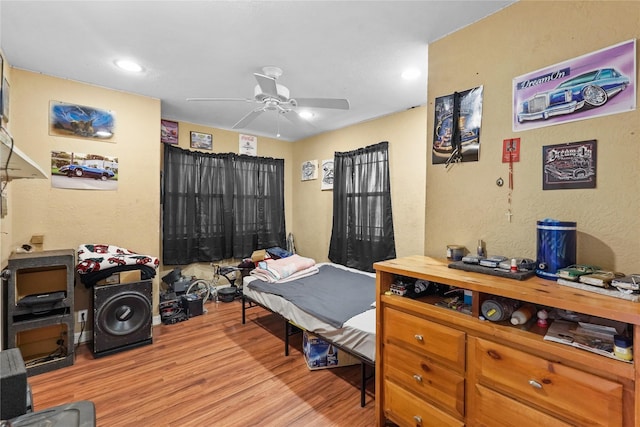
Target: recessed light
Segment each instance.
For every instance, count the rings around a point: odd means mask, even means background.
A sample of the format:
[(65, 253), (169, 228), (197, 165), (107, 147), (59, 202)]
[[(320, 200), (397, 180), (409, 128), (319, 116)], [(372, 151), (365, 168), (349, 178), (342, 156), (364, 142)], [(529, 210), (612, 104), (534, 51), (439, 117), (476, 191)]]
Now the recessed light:
[(421, 73), (419, 69), (413, 68), (411, 68), (404, 71), (403, 71), (401, 75), (403, 79), (407, 80), (411, 80), (415, 79), (419, 77)]
[(143, 68), (142, 66), (132, 61), (128, 60), (117, 60), (115, 63), (118, 67), (126, 71), (133, 72), (140, 72), (144, 69)]
[(308, 120), (314, 117), (314, 115), (312, 112), (308, 111), (303, 111), (299, 113), (298, 113), (301, 118)]

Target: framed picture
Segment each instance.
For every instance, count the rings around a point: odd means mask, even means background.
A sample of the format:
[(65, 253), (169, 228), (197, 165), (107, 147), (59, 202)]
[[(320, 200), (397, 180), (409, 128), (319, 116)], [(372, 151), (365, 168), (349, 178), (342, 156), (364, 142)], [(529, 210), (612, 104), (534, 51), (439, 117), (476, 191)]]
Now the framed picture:
[(178, 144), (178, 124), (177, 122), (161, 119), (161, 142), (168, 144)]
[(190, 146), (191, 148), (212, 150), (212, 134), (209, 134), (191, 131), (190, 134)]
[(301, 180), (304, 181), (310, 180), (314, 180), (318, 178), (318, 160), (311, 160), (303, 162), (301, 169)]
[(239, 154), (254, 156), (258, 155), (257, 154), (257, 137), (255, 136), (240, 134), (239, 137)]
[(543, 146), (543, 163), (542, 167), (543, 177), (543, 190), (582, 189), (589, 189), (596, 188), (597, 172), (597, 140), (588, 140), (585, 141), (554, 145), (547, 146)]
[(326, 160), (322, 160), (322, 175), (321, 190), (333, 190), (334, 163), (334, 159), (328, 159)]

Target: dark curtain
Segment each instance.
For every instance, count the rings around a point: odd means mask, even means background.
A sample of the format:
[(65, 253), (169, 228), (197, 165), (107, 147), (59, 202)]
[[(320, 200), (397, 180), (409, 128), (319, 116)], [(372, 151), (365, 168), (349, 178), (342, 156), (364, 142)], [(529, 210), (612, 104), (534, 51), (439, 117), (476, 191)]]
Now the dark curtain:
[(365, 271), (373, 272), (373, 262), (396, 258), (390, 188), (390, 178), (388, 156), (388, 142), (382, 142), (377, 144), (349, 152), (340, 153), (336, 152), (334, 158), (333, 208), (333, 224), (328, 258), (333, 262)]
[[(273, 246), (282, 246), (286, 243), (284, 216), (284, 160), (236, 155), (231, 153), (217, 154), (185, 150), (165, 144), (164, 153), (163, 194), (163, 263), (170, 265), (181, 265), (197, 262), (207, 262), (233, 258), (241, 259), (250, 256), (255, 249)], [(270, 220), (277, 223), (264, 224)]]
[(241, 258), (238, 254), (246, 254), (241, 257), (249, 256), (256, 249), (278, 246), (283, 248), (286, 244), (286, 236), (284, 212), (284, 160), (280, 159), (253, 157), (249, 156), (238, 156), (235, 161), (234, 198), (233, 209), (234, 225), (233, 252), (235, 258)]

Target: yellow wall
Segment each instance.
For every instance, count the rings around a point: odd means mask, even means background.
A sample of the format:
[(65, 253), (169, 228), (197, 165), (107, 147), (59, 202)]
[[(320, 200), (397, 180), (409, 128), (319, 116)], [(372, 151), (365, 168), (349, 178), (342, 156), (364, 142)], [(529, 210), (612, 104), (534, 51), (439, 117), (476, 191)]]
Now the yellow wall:
[(423, 238), (424, 228), (426, 135), (426, 107), (419, 107), (378, 119), (295, 142), (293, 191), (294, 195), (293, 230), (297, 251), (320, 262), (327, 261), (332, 223), (332, 191), (320, 191), (321, 180), (301, 181), (301, 165), (306, 160), (318, 160), (320, 166), (322, 160), (333, 159), (334, 152), (344, 152), (374, 144), (383, 141), (389, 141), (390, 173), (396, 249), (398, 257), (424, 253)]
[[(119, 165), (118, 191), (95, 191), (52, 188), (50, 179), (20, 179), (9, 182), (10, 191), (9, 206), (10, 212), (8, 234), (3, 236), (3, 266), (12, 249), (28, 242), (33, 234), (44, 234), (44, 250), (70, 248), (76, 250), (81, 243), (110, 243), (144, 254), (159, 256), (158, 247), (160, 224), (159, 216), (160, 164), (160, 100), (152, 99), (12, 68), (11, 77), (11, 99), (10, 124), (16, 146), (50, 175), (51, 150), (58, 150), (101, 154), (118, 157)], [(78, 104), (114, 111), (116, 118), (115, 143), (89, 139), (49, 136), (49, 104), (51, 100)], [(76, 310), (90, 307), (90, 292), (78, 283), (75, 288)], [(154, 284), (156, 290), (159, 282), (156, 277)]]
[[(536, 257), (536, 221), (548, 218), (577, 222), (578, 236), (577, 262), (595, 264), (627, 273), (637, 272), (640, 249), (640, 110), (515, 133), (511, 129), (512, 78), (526, 73), (625, 41), (640, 38), (640, 1), (554, 2), (520, 1), (496, 14), (429, 45), (428, 113), (429, 147), (433, 139), (433, 105), (436, 97), (484, 85), (480, 161), (460, 164), (448, 171), (441, 165), (427, 164), (427, 178), (425, 250), (426, 255), (445, 257), (446, 244), (460, 244), (475, 252), (477, 239), (485, 239), (488, 255)], [(597, 189), (542, 191), (542, 146), (597, 139)], [(502, 140), (514, 137), (521, 138), (520, 163), (514, 163), (513, 222), (506, 220), (508, 185), (499, 188), (495, 183), (500, 176), (507, 182), (509, 165), (501, 163)]]
[[(11, 241), (9, 237), (12, 233), (12, 219), (13, 217), (11, 208), (6, 210), (4, 218), (0, 218), (0, 269), (5, 267), (8, 256), (11, 250)], [(3, 75), (11, 87), (12, 83), (11, 76), (11, 68), (5, 59), (3, 62)], [(12, 191), (12, 186), (8, 184), (0, 179), (0, 188), (4, 187), (4, 192), (2, 196), (7, 198), (7, 200), (11, 198)], [(11, 132), (13, 121), (3, 118), (2, 123), (3, 127)], [(0, 303), (0, 313), (1, 315), (3, 305)], [(0, 55), (4, 57), (4, 53), (0, 49)], [(9, 119), (13, 116), (10, 110)], [(4, 171), (2, 171), (2, 177), (4, 180)]]

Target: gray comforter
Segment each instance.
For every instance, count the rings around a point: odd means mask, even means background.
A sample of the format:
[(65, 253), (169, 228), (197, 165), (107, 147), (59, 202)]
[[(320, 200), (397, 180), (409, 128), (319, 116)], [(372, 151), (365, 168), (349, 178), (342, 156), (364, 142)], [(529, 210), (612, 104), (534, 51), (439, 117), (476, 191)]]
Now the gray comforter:
[(350, 272), (330, 265), (321, 265), (317, 274), (286, 283), (270, 283), (259, 280), (253, 280), (248, 285), (251, 289), (280, 296), (291, 302), (302, 310), (339, 329), (349, 319), (372, 308), (372, 304), (375, 300), (375, 278), (363, 274)]

